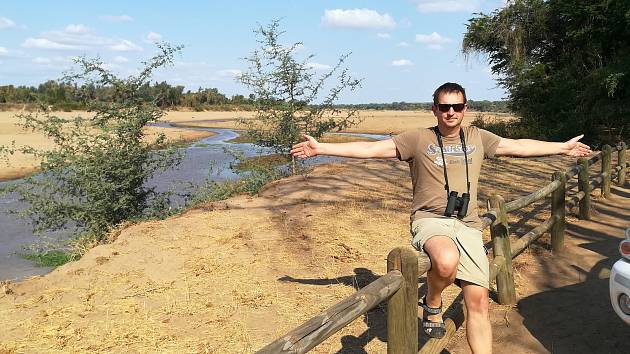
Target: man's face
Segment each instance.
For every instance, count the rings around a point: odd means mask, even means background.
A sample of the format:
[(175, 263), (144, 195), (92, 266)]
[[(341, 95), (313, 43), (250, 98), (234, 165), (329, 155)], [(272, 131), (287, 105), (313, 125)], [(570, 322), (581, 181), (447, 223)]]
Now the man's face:
[(467, 105), (464, 105), (463, 109), (458, 113), (454, 107), (448, 107), (448, 111), (443, 111), (438, 108), (442, 104), (464, 104), (464, 99), (463, 94), (460, 92), (441, 93), (438, 98), (438, 105), (433, 104), (432, 109), (433, 113), (437, 119), (439, 127), (450, 129), (456, 128), (461, 124), (467, 109)]

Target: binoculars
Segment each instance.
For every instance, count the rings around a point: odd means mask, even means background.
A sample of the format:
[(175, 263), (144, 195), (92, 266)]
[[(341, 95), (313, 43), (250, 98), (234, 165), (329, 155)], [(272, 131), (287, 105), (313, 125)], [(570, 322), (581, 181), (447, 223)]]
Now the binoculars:
[(470, 197), (469, 193), (462, 193), (461, 197), (458, 197), (458, 192), (454, 191), (451, 191), (448, 196), (447, 205), (445, 210), (444, 215), (450, 217), (457, 211), (457, 218), (461, 219), (465, 217), (467, 213), (468, 205), (469, 205)]

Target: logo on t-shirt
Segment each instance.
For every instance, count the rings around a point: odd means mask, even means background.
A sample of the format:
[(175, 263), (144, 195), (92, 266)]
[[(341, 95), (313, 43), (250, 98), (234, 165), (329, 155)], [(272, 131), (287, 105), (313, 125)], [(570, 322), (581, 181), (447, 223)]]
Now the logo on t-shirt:
[[(442, 158), (439, 145), (431, 143), (427, 146), (427, 150), (426, 152), (436, 165), (440, 166), (440, 167), (444, 165), (444, 162)], [(464, 157), (465, 155), (461, 144), (456, 144), (454, 145), (444, 145), (444, 151), (443, 151), (445, 158), (450, 157)], [(466, 153), (469, 158), (468, 164), (472, 163), (471, 154), (476, 150), (476, 146), (474, 145), (466, 145)], [(464, 160), (463, 159), (451, 160), (447, 161), (450, 163), (458, 163), (465, 164)]]

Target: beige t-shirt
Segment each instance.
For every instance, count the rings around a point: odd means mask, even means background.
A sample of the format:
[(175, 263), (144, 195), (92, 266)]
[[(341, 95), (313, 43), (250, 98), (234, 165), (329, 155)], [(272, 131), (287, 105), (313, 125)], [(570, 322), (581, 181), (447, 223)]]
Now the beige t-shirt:
[[(422, 128), (401, 133), (393, 138), (397, 151), (397, 157), (401, 160), (409, 163), (413, 189), (413, 202), (411, 212), (412, 221), (420, 218), (437, 217), (443, 216), (447, 204), (442, 157), (435, 132), (430, 128)], [(487, 157), (493, 157), (500, 140), (499, 136), (485, 130), (471, 126), (463, 128), (467, 150), (470, 185), (470, 199), (467, 214), (462, 220), (467, 226), (481, 230), (482, 225), (478, 215), (477, 200), (477, 190), (479, 177), (483, 159)], [(460, 198), (463, 192), (467, 192), (465, 160), (460, 138), (456, 136), (451, 138), (442, 137), (448, 176), (449, 191), (457, 191)], [(451, 216), (456, 218), (457, 211)]]

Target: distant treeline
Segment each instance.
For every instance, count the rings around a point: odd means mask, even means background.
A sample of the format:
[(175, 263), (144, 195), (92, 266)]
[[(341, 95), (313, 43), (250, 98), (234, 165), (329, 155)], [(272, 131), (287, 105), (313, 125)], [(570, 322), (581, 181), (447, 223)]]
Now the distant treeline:
[[(51, 80), (36, 86), (16, 86), (10, 85), (0, 86), (0, 108), (8, 109), (24, 107), (33, 108), (39, 104), (50, 106), (54, 110), (80, 110), (86, 108), (85, 100), (100, 100), (105, 102), (112, 100), (112, 87), (99, 87), (92, 84), (81, 86)], [(149, 102), (153, 102), (163, 109), (188, 109), (196, 111), (211, 110), (254, 110), (255, 96), (251, 94), (247, 96), (239, 95), (227, 96), (214, 88), (200, 88), (196, 91), (184, 91), (184, 86), (173, 86), (165, 82), (156, 82), (152, 84), (145, 84), (138, 90), (139, 96)], [(339, 104), (335, 106), (340, 109), (349, 108), (379, 110), (431, 110), (431, 102), (414, 103), (410, 102), (393, 102), (391, 103)], [(469, 100), (468, 105), (470, 110), (482, 112), (509, 112), (506, 101), (479, 101)]]
[[(26, 105), (30, 107), (40, 104), (50, 106), (56, 110), (77, 110), (86, 108), (86, 101), (100, 100), (105, 102), (112, 101), (113, 89), (107, 86), (99, 87), (92, 84), (80, 86), (50, 80), (36, 87), (32, 86), (16, 86), (10, 85), (0, 86), (0, 106), (11, 108), (16, 105)], [(235, 95), (228, 97), (214, 88), (199, 89), (195, 92), (189, 90), (184, 93), (184, 86), (173, 86), (165, 82), (152, 84), (146, 83), (137, 92), (140, 97), (148, 102), (153, 102), (163, 109), (184, 108), (198, 111), (224, 109), (253, 109), (253, 95), (246, 97), (242, 95)]]
[[(431, 110), (432, 102), (393, 102), (391, 103), (383, 103), (351, 104), (341, 104), (335, 105), (339, 108), (353, 108), (363, 110), (397, 110), (401, 111), (418, 110)], [(485, 100), (481, 101), (469, 100), (467, 102), (469, 111), (470, 110), (481, 112), (488, 112), (509, 113), (508, 102), (506, 101), (491, 101)]]

